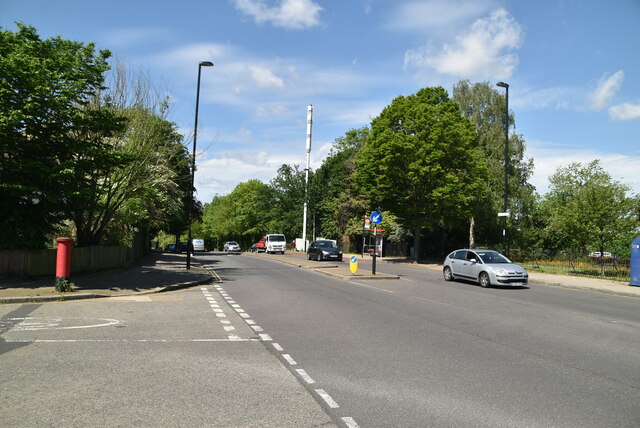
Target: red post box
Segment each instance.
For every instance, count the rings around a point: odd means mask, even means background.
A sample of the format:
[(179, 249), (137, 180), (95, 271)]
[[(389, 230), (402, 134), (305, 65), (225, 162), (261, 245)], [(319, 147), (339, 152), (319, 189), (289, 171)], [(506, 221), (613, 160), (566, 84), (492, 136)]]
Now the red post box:
[(56, 274), (56, 287), (60, 281), (66, 281), (70, 276), (71, 255), (71, 251), (74, 241), (74, 240), (70, 238), (63, 237), (61, 238), (56, 238), (57, 243)]

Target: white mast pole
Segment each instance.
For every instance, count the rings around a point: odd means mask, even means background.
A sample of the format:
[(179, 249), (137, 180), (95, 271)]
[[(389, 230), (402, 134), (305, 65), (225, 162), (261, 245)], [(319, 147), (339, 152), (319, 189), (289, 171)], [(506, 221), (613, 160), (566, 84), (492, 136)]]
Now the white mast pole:
[(306, 150), (306, 158), (305, 181), (305, 195), (303, 215), (303, 234), (304, 250), (306, 253), (307, 247), (306, 231), (307, 221), (307, 205), (308, 187), (309, 177), (310, 161), (310, 157), (312, 134), (312, 125), (313, 107), (310, 103), (307, 110), (307, 127)]

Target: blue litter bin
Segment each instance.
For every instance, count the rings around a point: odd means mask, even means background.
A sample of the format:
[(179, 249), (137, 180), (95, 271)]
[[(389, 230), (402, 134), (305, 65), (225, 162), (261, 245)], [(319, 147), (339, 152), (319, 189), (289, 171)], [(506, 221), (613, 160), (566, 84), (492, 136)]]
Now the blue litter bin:
[(630, 285), (635, 286), (640, 286), (640, 237), (638, 237), (633, 240), (631, 245), (630, 274)]

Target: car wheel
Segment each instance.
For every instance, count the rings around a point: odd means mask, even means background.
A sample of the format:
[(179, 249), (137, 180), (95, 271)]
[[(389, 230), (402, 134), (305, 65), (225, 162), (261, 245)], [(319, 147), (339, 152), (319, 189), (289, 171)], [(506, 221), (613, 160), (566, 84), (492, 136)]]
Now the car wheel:
[(320, 252), (318, 252), (316, 257), (316, 261), (320, 262), (321, 260), (322, 262), (322, 256)]
[(307, 253), (307, 259), (310, 260), (311, 260), (311, 254), (309, 253)]
[(454, 277), (452, 273), (451, 268), (447, 266), (443, 270), (444, 281), (451, 281), (455, 278)]
[(479, 280), (480, 286), (484, 288), (488, 288), (491, 284), (490, 285), (490, 280), (488, 274), (485, 272), (481, 272), (479, 276)]

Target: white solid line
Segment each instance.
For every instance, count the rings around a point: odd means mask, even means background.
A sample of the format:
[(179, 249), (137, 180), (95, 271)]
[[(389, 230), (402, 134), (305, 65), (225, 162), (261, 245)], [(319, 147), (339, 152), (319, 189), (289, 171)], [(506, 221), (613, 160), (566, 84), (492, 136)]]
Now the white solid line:
[(240, 336), (235, 335), (231, 334), (233, 335), (229, 335), (228, 337), (230, 341), (241, 341), (244, 340), (239, 337)]
[(282, 352), (283, 350), (282, 346), (277, 343), (272, 343), (272, 345), (277, 351)]
[(335, 409), (335, 408), (339, 408), (339, 405), (334, 401), (332, 397), (327, 394), (323, 389), (316, 389), (315, 392), (322, 397), (329, 407)]
[(297, 362), (288, 354), (282, 354), (282, 357), (291, 365), (297, 365)]
[(301, 369), (296, 369), (296, 370), (300, 376), (304, 379), (307, 384), (314, 384), (315, 382), (306, 372), (305, 370)]
[(359, 428), (359, 426), (352, 417), (343, 417), (342, 420), (346, 425), (349, 428)]

